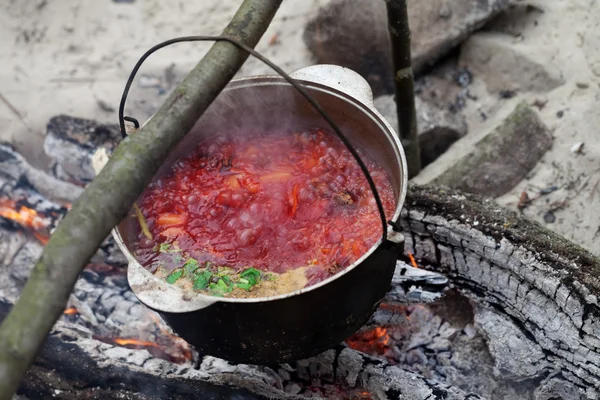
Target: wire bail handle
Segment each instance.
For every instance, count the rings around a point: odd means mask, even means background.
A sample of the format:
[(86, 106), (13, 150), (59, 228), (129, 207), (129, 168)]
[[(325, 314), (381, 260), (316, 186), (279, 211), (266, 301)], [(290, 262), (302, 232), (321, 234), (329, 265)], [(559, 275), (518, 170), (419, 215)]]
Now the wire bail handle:
[[(154, 46), (145, 52), (136, 63), (129, 76), (122, 94), (119, 106), (118, 114), (120, 130), (123, 138), (127, 137), (125, 121), (133, 123), (135, 128), (140, 128), (139, 120), (129, 116), (124, 116), (124, 110), (127, 98), (132, 84), (137, 73), (146, 59), (156, 51), (172, 44), (184, 42), (203, 41), (227, 42), (250, 54), (267, 65), (280, 75), (292, 86), (302, 94), (302, 95), (311, 105), (327, 122), (344, 144), (358, 164), (367, 180), (371, 191), (375, 199), (381, 221), (382, 229), (382, 243), (388, 242), (387, 221), (381, 200), (374, 182), (366, 166), (351, 143), (332, 119), (320, 105), (297, 80), (291, 77), (279, 67), (264, 56), (243, 43), (231, 38), (223, 36), (185, 36), (171, 39), (160, 43)], [(399, 228), (396, 221), (388, 221), (394, 230), (398, 231)]]

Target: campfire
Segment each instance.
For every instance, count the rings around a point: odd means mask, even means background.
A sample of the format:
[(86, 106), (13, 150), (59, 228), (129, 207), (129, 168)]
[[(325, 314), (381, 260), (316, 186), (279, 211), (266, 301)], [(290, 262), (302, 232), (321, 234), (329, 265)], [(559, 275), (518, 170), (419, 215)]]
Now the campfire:
[[(279, 365), (257, 366), (234, 364), (209, 356), (201, 356), (187, 343), (173, 333), (157, 314), (139, 303), (126, 282), (126, 263), (111, 238), (107, 239), (81, 275), (67, 306), (33, 372), (19, 390), (34, 399), (52, 394), (58, 381), (63, 382), (62, 390), (76, 380), (83, 380), (111, 394), (151, 380), (146, 389), (149, 393), (160, 384), (173, 393), (192, 393), (185, 390), (202, 390), (206, 393), (239, 394), (252, 398), (309, 398), (358, 399), (402, 398), (403, 389), (460, 399), (491, 398), (497, 393), (522, 395), (559, 382), (570, 390), (572, 384), (553, 373), (540, 348), (546, 345), (535, 336), (527, 336), (503, 313), (500, 304), (478, 282), (469, 280), (461, 272), (461, 258), (448, 265), (451, 238), (436, 252), (421, 214), (405, 215), (406, 253), (398, 262), (390, 291), (368, 323), (338, 346), (315, 357)], [(1, 315), (15, 301), (33, 262), (40, 253), (49, 236), (70, 207), (70, 202), (44, 195), (46, 188), (21, 179), (2, 177), (0, 207)], [(503, 348), (502, 334), (515, 335), (517, 347), (510, 350)], [(76, 371), (74, 359), (56, 354), (73, 354), (88, 361), (84, 370)], [(532, 383), (525, 389), (517, 389), (527, 376), (540, 376), (537, 386)], [(93, 149), (80, 147), (80, 160), (90, 160), (89, 154)], [(127, 371), (127, 382), (120, 386), (120, 377), (114, 375), (116, 370)], [(5, 146), (2, 150), (13, 159), (22, 159), (12, 148)], [(69, 132), (50, 132), (55, 142), (59, 136), (68, 141)], [(597, 378), (592, 373), (582, 372), (580, 380), (590, 382)], [(41, 385), (41, 373), (52, 368), (52, 376)], [(77, 170), (71, 165), (70, 184), (77, 181)], [(446, 272), (451, 279), (429, 270), (433, 268)], [(466, 253), (465, 261), (474, 266), (471, 253)], [(47, 182), (60, 181), (55, 176), (47, 174)], [(516, 353), (521, 361), (509, 361)], [(494, 308), (481, 307), (484, 304), (496, 304)], [(534, 365), (524, 359), (537, 360)], [(85, 390), (71, 387), (70, 391)]]

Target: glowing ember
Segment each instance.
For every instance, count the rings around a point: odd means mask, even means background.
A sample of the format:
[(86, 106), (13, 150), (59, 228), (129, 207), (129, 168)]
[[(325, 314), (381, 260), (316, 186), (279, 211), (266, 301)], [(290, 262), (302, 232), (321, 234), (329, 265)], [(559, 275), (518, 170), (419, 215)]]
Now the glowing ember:
[(411, 265), (415, 268), (419, 268), (418, 265), (415, 260), (414, 256), (410, 253), (408, 253), (408, 256), (410, 260)]
[(390, 340), (387, 329), (383, 327), (377, 327), (371, 330), (357, 333), (346, 340), (346, 344), (351, 348), (362, 352), (370, 354), (374, 353), (382, 355), (385, 353), (389, 346)]
[(16, 202), (9, 199), (0, 199), (0, 216), (11, 220), (25, 227), (37, 230), (45, 228), (50, 224), (45, 218), (40, 217), (36, 211), (25, 206), (21, 206), (17, 210)]
[(78, 313), (77, 309), (75, 307), (71, 307), (67, 309), (63, 312), (63, 314), (68, 315), (73, 315)]
[(12, 221), (20, 225), (25, 228), (33, 230), (36, 238), (45, 245), (49, 238), (45, 233), (38, 232), (47, 229), (50, 224), (48, 219), (39, 215), (35, 210), (22, 205), (18, 206), (14, 200), (4, 198), (0, 200), (0, 217), (2, 217)]
[(117, 344), (121, 346), (127, 347), (140, 348), (155, 347), (159, 347), (157, 343), (131, 338), (116, 338), (112, 340)]
[(49, 237), (42, 234), (38, 232), (33, 232), (33, 235), (44, 245), (46, 245), (48, 243), (49, 239)]

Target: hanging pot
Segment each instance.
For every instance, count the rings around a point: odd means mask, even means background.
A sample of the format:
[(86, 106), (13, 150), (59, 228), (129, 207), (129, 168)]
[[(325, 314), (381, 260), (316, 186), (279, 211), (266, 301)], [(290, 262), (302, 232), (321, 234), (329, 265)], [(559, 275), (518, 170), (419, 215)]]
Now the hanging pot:
[[(136, 218), (129, 216), (114, 230), (112, 235), (128, 260), (128, 280), (132, 290), (142, 303), (159, 313), (175, 332), (196, 348), (201, 355), (211, 355), (239, 363), (261, 364), (278, 363), (310, 357), (340, 343), (366, 323), (389, 288), (397, 259), (402, 249), (402, 237), (390, 229), (387, 238), (382, 238), (354, 263), (333, 276), (315, 285), (294, 292), (270, 297), (245, 299), (216, 297), (187, 292), (156, 277), (144, 268), (135, 258), (132, 251), (140, 228)], [(390, 220), (397, 220), (405, 198), (407, 183), (405, 155), (395, 131), (374, 108), (371, 89), (363, 77), (348, 69), (331, 65), (317, 65), (302, 69), (292, 74), (320, 104), (355, 146), (361, 149), (386, 171), (391, 180), (396, 202), (394, 214), (386, 217)], [(302, 130), (328, 126), (319, 113), (288, 83), (280, 76), (254, 76), (232, 81), (172, 153), (157, 174), (157, 178), (167, 174), (176, 160), (189, 154), (203, 138), (203, 132), (242, 130), (247, 126), (284, 130)]]

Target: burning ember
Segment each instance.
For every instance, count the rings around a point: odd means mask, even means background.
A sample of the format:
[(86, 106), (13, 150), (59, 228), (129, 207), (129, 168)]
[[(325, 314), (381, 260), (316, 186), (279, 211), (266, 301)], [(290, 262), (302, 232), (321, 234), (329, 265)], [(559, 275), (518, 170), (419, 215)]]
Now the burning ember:
[(105, 343), (116, 345), (130, 349), (145, 349), (153, 356), (159, 358), (178, 364), (183, 364), (192, 360), (193, 356), (192, 349), (190, 345), (182, 339), (168, 331), (154, 314), (148, 314), (153, 321), (158, 332), (145, 332), (144, 336), (149, 335), (155, 337), (153, 341), (142, 338), (126, 337), (109, 337), (102, 335), (93, 335), (94, 339), (99, 340)]
[(25, 228), (34, 230), (36, 233), (41, 230), (47, 229), (50, 225), (50, 221), (46, 218), (39, 215), (37, 211), (22, 205), (18, 205), (15, 200), (5, 198), (0, 200), (0, 216), (10, 220)]
[(415, 268), (419, 268), (414, 257), (411, 253), (407, 253), (410, 260), (411, 266)]
[(132, 338), (114, 338), (113, 341), (117, 344), (124, 347), (136, 349), (141, 349), (149, 347), (159, 347), (157, 343), (146, 341), (140, 340)]
[(78, 313), (77, 309), (74, 307), (70, 307), (64, 311), (63, 314), (66, 315), (74, 315)]
[(345, 341), (350, 348), (369, 354), (373, 354), (384, 355), (389, 348), (390, 340), (387, 329), (383, 327), (378, 327), (364, 332), (360, 332), (355, 334)]

